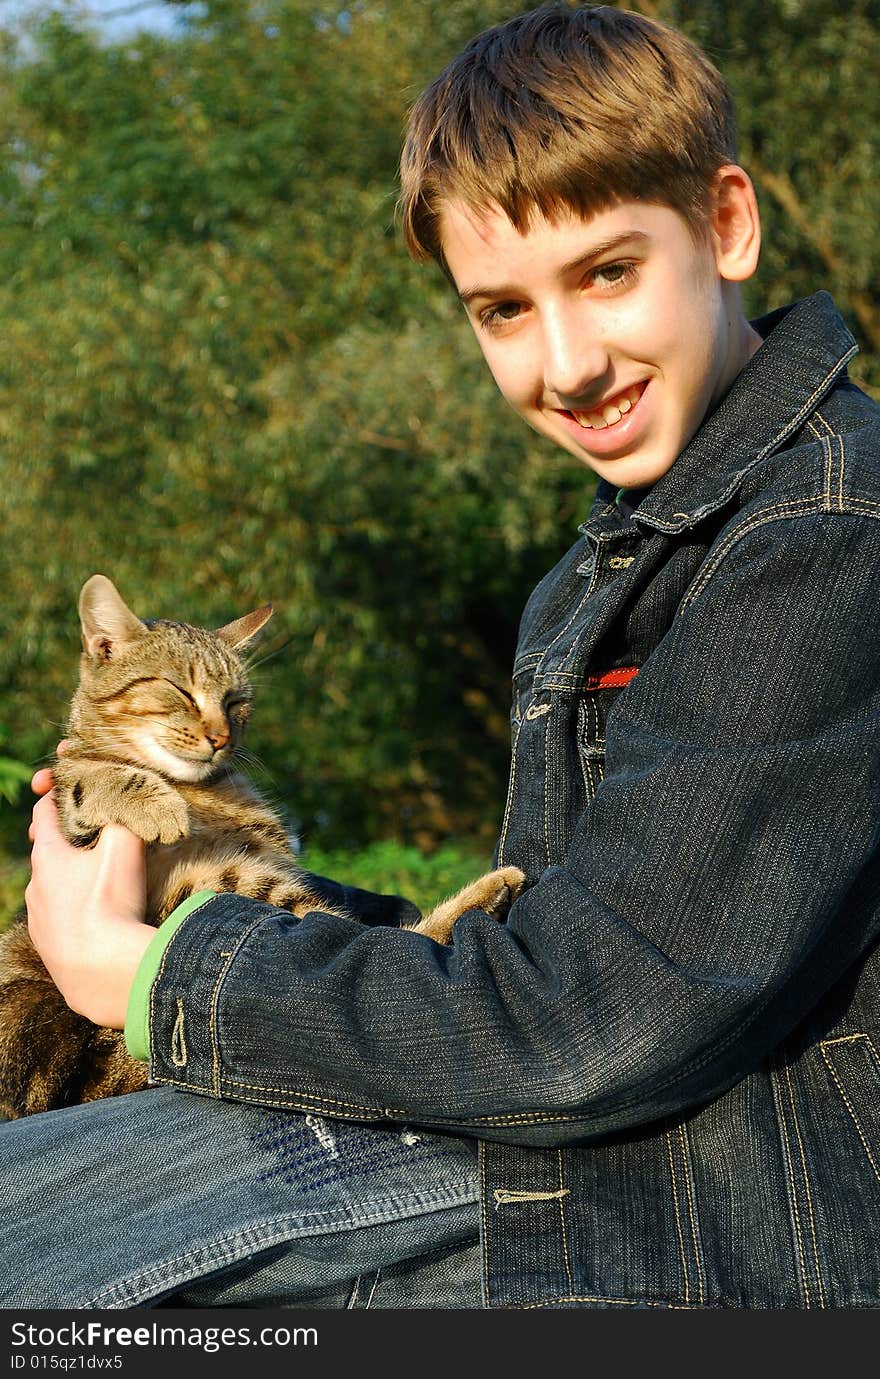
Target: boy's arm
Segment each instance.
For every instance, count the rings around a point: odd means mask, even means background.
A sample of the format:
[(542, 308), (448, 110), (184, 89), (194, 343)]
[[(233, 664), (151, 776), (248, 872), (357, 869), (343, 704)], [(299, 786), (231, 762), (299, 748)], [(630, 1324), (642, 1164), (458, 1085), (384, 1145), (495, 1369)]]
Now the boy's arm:
[[(133, 1057), (143, 1060), (149, 1058), (149, 998), (152, 985), (162, 966), (165, 950), (179, 924), (216, 895), (215, 891), (205, 890), (190, 895), (166, 919), (150, 941), (136, 970), (128, 998), (124, 1029), (127, 1048)], [(398, 927), (416, 923), (422, 914), (415, 904), (398, 895), (374, 893), (310, 874), (310, 891), (332, 910), (345, 909), (362, 924)]]

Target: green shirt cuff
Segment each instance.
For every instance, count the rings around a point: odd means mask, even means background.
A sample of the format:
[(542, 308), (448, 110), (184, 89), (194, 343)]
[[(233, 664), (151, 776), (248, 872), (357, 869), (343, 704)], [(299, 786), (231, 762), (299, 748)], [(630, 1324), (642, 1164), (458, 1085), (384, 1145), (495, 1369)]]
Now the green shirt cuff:
[(134, 1058), (144, 1060), (149, 1059), (149, 998), (151, 989), (170, 941), (180, 924), (193, 912), (215, 896), (215, 891), (201, 890), (188, 897), (168, 916), (156, 933), (145, 951), (135, 974), (128, 1001), (124, 1033), (126, 1046), (130, 1055)]

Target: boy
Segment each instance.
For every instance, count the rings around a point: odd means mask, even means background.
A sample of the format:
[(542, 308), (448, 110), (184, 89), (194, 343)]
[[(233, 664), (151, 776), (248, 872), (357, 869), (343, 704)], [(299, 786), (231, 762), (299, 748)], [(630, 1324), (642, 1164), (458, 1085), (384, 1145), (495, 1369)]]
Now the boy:
[[(39, 1183), (11, 1212), (46, 1250), (48, 1195), (94, 1246), (51, 1301), (75, 1306), (184, 1301), (393, 1306), (798, 1308), (880, 1306), (880, 1100), (877, 1095), (878, 927), (876, 815), (880, 751), (874, 720), (880, 636), (870, 615), (880, 566), (878, 409), (845, 379), (855, 345), (824, 293), (751, 324), (743, 317), (738, 287), (757, 267), (760, 225), (752, 185), (736, 161), (730, 95), (716, 71), (680, 34), (623, 10), (544, 7), (476, 38), (416, 104), (402, 163), (402, 215), (411, 252), (438, 260), (460, 296), (497, 383), (517, 413), (600, 475), (598, 498), (577, 542), (528, 600), (514, 669), (513, 764), (497, 856), (526, 870), (530, 884), (502, 927), (476, 911), (459, 920), (451, 949), (395, 930), (315, 915), (301, 922), (235, 895), (212, 898), (152, 938), (140, 922), (141, 847), (121, 830), (106, 830), (93, 854), (73, 855), (58, 836), (51, 797), (35, 807), (31, 931), (67, 1000), (91, 1019), (119, 1026), (149, 1059), (157, 1090), (7, 1127), (6, 1152), (42, 1164)], [(46, 1288), (9, 1247), (13, 1300), (46, 1301)], [(103, 1239), (122, 1198), (138, 1226), (122, 1250)], [(73, 1165), (98, 1176), (99, 1191), (80, 1202)]]

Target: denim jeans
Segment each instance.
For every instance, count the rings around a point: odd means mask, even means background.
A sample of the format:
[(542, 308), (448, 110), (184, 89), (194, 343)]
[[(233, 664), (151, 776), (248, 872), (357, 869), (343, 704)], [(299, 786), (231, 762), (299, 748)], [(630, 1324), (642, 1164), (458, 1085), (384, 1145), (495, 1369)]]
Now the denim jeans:
[(0, 1219), (0, 1307), (115, 1309), (147, 1306), (355, 1308), (481, 1308), (477, 1158), (470, 1143), (406, 1129), (366, 1126), (232, 1104), (161, 1088), (0, 1124), (4, 1210)]

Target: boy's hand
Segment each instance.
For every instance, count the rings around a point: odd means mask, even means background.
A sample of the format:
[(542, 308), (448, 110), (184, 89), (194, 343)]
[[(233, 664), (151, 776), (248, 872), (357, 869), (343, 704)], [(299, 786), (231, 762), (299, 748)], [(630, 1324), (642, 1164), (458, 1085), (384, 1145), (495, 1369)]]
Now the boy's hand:
[(95, 846), (87, 850), (71, 847), (61, 832), (52, 787), (51, 770), (37, 771), (32, 783), (35, 792), (43, 796), (34, 809), (29, 835), (32, 841), (31, 879), (25, 893), (30, 935), (45, 965), (70, 1008), (101, 1026), (123, 1029), (131, 981), (155, 930), (144, 924), (146, 885), (145, 845), (126, 829), (111, 825), (104, 828)]

